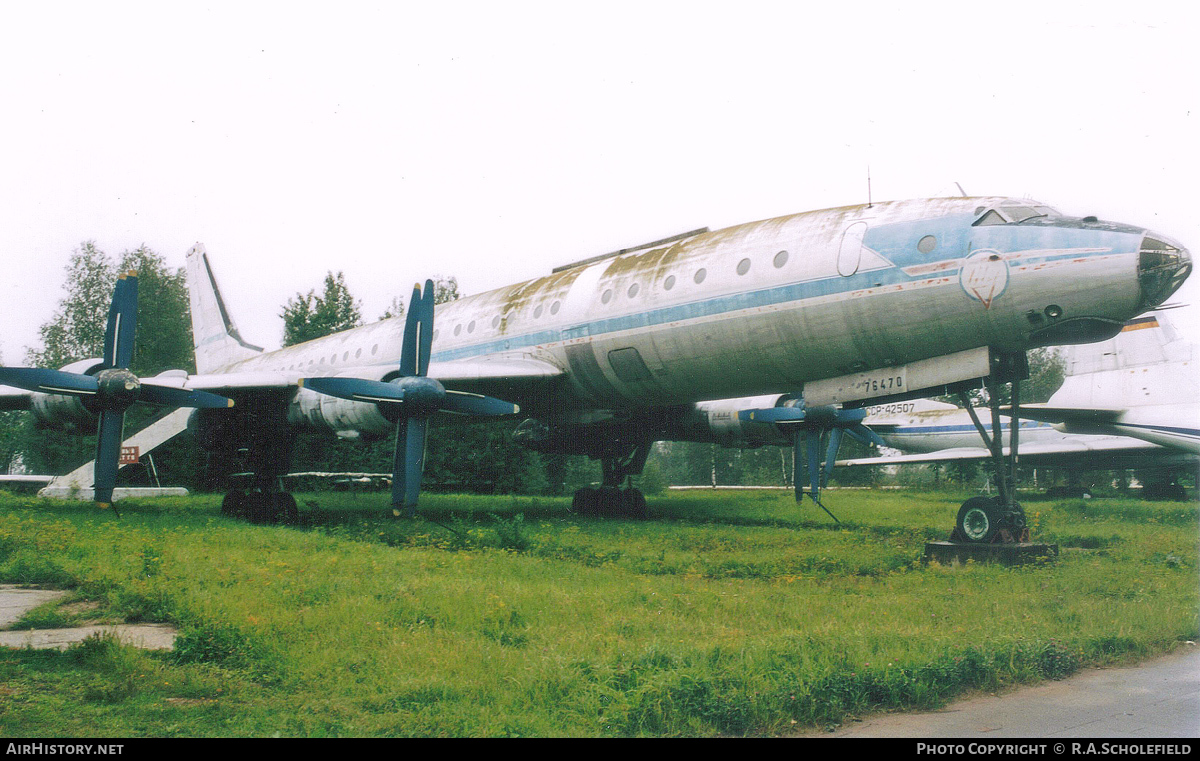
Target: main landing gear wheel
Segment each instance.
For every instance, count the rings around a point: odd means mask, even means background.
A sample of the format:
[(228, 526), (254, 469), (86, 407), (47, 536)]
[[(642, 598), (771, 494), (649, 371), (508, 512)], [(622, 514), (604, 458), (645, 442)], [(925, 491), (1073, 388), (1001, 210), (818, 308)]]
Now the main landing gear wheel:
[(1018, 503), (1013, 502), (1011, 509), (1006, 509), (1003, 500), (998, 497), (977, 496), (969, 499), (961, 506), (957, 516), (956, 527), (951, 539), (973, 543), (1010, 542), (1021, 542), (1028, 541), (1028, 531), (1024, 511)]
[(1001, 506), (992, 497), (979, 496), (968, 499), (961, 507), (957, 514), (956, 531), (968, 542), (986, 543), (992, 541), (999, 531), (1001, 518)]
[(648, 517), (646, 501), (643, 493), (634, 488), (622, 489), (607, 487), (584, 487), (575, 492), (572, 504), (572, 511), (582, 516), (591, 517), (625, 517), (642, 520)]
[(246, 504), (246, 493), (239, 491), (231, 491), (225, 495), (222, 502), (221, 509), (221, 513), (227, 517), (236, 518), (240, 518), (244, 517)]

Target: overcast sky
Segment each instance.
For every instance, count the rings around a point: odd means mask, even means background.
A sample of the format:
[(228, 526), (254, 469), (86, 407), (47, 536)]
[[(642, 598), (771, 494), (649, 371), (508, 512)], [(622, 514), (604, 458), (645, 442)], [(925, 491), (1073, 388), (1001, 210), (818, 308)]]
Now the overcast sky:
[[(91, 240), (113, 256), (144, 243), (180, 267), (191, 244), (203, 241), (244, 338), (272, 348), (281, 343), (281, 307), (294, 293), (320, 287), (327, 271), (343, 271), (369, 322), (428, 275), (454, 275), (468, 294), (546, 274), (553, 266), (703, 226), (716, 228), (779, 215), (866, 201), (869, 165), (874, 200), (955, 194), (1031, 196), (1069, 213), (1144, 225), (1200, 250), (1197, 127), (1200, 15), (1191, 3), (975, 3), (860, 3), (649, 2), (631, 3), (11, 3), (0, 14), (0, 326), (0, 353), (18, 365), (61, 299), (65, 263), (82, 241)], [(1183, 299), (1200, 303), (1199, 275), (1183, 289)]]

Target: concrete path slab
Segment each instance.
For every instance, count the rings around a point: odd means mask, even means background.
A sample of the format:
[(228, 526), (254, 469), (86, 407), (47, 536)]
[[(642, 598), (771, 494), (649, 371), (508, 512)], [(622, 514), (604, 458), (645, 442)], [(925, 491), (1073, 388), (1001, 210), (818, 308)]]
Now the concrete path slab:
[(154, 650), (172, 650), (177, 632), (173, 627), (161, 624), (122, 624), (118, 625), (101, 625), (59, 629), (40, 629), (0, 632), (0, 647), (66, 650), (70, 646), (78, 643), (93, 635), (104, 632), (110, 632), (123, 642), (140, 648)]
[(1004, 694), (964, 699), (950, 704), (942, 710), (923, 713), (885, 714), (846, 724), (832, 733), (806, 732), (801, 736), (816, 737), (1033, 738), (1101, 737), (1106, 738), (1200, 738), (1200, 647), (1190, 646), (1176, 653), (1129, 667), (1086, 670), (1071, 678), (1019, 689)]
[(25, 588), (15, 585), (0, 585), (0, 629), (9, 627), (32, 609), (48, 602), (64, 597), (69, 593), (59, 590), (51, 590), (31, 588)]
[[(146, 649), (163, 650), (173, 649), (176, 630), (171, 626), (160, 624), (120, 624), (116, 625), (98, 625), (59, 629), (40, 629), (13, 631), (0, 631), (0, 647), (47, 649), (63, 650), (97, 633), (110, 632), (123, 642)], [(0, 630), (10, 627), (29, 611), (38, 606), (67, 596), (68, 592), (62, 591), (20, 587), (16, 585), (0, 585)]]

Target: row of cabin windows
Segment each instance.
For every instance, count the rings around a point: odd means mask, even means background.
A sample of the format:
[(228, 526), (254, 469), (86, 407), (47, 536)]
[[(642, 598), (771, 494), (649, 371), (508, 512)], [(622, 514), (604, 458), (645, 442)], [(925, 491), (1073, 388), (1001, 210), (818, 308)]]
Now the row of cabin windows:
[[(557, 315), (561, 308), (561, 300), (556, 300), (550, 305), (549, 312), (552, 315)], [(544, 305), (538, 305), (534, 310), (533, 317), (540, 320), (545, 310)], [(502, 315), (495, 315), (491, 322), (492, 329), (498, 329), (502, 320)], [(466, 326), (466, 333), (473, 333), (476, 326), (476, 321), (472, 320)], [(455, 326), (453, 333), (456, 337), (462, 333), (463, 327), (462, 323)], [(434, 334), (434, 340), (438, 337), (439, 331), (435, 329)]]
[[(788, 263), (789, 253), (785, 250), (781, 250), (773, 257), (773, 264), (776, 269), (780, 269)], [(736, 273), (740, 276), (746, 275), (750, 271), (752, 264), (751, 259), (747, 257), (742, 259), (736, 266)], [(700, 268), (693, 274), (693, 279), (696, 284), (702, 284), (707, 276), (707, 268)], [(668, 275), (663, 282), (663, 289), (667, 291), (671, 290), (675, 287), (677, 280), (675, 275)], [(634, 282), (626, 290), (627, 297), (632, 299), (637, 296), (641, 288), (640, 284)], [(608, 304), (613, 300), (614, 294), (613, 289), (606, 289), (601, 296), (602, 304)], [(549, 309), (550, 315), (556, 315), (561, 307), (561, 301), (554, 301)], [(538, 305), (534, 310), (533, 319), (539, 319), (543, 316), (544, 305)], [(500, 315), (495, 315), (491, 322), (493, 330), (499, 328), (502, 319)], [(474, 332), (477, 321), (473, 320), (466, 324), (466, 331), (469, 335)], [(461, 323), (454, 326), (453, 335), (460, 336), (464, 327)], [(435, 329), (433, 338), (437, 339), (439, 331)]]
[[(773, 265), (777, 270), (785, 266), (789, 258), (787, 250), (781, 250), (773, 257)], [(751, 270), (752, 260), (747, 257), (739, 261), (735, 269), (736, 273), (740, 276), (744, 276)], [(671, 291), (678, 281), (675, 275), (668, 275), (663, 281), (662, 286), (665, 291)], [(701, 267), (693, 275), (694, 284), (700, 284), (704, 282), (707, 276), (706, 268)], [(628, 298), (635, 298), (640, 291), (639, 283), (633, 283), (627, 289), (626, 294)], [(607, 304), (613, 300), (614, 294), (612, 289), (606, 289), (601, 297), (602, 303)]]
[[(309, 366), (318, 366), (326, 364), (326, 359), (322, 357), (318, 360), (311, 359), (306, 363), (302, 362), (290, 365), (285, 369), (290, 370), (301, 370)], [(350, 358), (350, 353), (347, 349), (340, 358), (343, 363), (348, 362)], [(336, 352), (330, 356), (328, 363), (331, 365), (337, 363), (338, 357)], [(359, 348), (353, 353), (356, 360), (361, 358), (363, 349)], [(374, 344), (369, 352), (372, 356), (376, 355), (378, 351), (378, 344)]]

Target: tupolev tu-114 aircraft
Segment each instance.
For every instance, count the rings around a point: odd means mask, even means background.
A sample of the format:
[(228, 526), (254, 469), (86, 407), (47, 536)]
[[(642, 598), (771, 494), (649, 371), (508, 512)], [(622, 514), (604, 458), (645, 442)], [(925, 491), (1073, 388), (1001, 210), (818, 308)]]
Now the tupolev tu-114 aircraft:
[[(575, 493), (574, 508), (585, 513), (644, 513), (645, 499), (631, 484), (655, 440), (746, 441), (788, 433), (814, 462), (823, 434), (833, 442), (843, 433), (866, 437), (861, 407), (989, 382), (1017, 382), (1028, 372), (1023, 353), (1032, 347), (1103, 340), (1116, 334), (1126, 321), (1162, 303), (1191, 272), (1190, 254), (1179, 244), (1141, 227), (1067, 216), (1037, 202), (996, 196), (886, 202), (801, 213), (712, 231), (702, 230), (561, 267), (545, 277), (435, 306), (431, 281), (414, 288), (407, 315), (267, 353), (244, 342), (226, 309), (205, 250), (198, 244), (186, 256), (198, 374), (173, 372), (143, 380), (128, 374), (125, 338), (136, 316), (118, 287), (111, 320), (115, 345), (102, 357), (57, 370), (0, 368), (0, 382), (23, 389), (25, 404), (45, 420), (100, 420), (95, 499), (110, 500), (121, 412), (134, 401), (197, 407), (188, 426), (209, 449), (247, 450), (254, 487), (227, 494), (227, 511), (264, 518), (295, 513), (295, 501), (279, 488), (279, 476), (287, 471), (294, 428), (320, 429), (349, 437), (395, 436), (393, 511), (411, 514), (417, 504), (429, 417), (440, 411), (473, 416), (522, 415), (514, 437), (535, 450), (587, 455), (603, 463), (603, 485)], [(1021, 520), (1011, 496), (991, 520)]]

